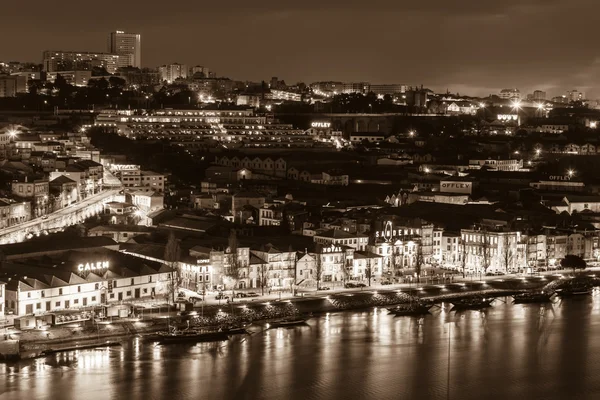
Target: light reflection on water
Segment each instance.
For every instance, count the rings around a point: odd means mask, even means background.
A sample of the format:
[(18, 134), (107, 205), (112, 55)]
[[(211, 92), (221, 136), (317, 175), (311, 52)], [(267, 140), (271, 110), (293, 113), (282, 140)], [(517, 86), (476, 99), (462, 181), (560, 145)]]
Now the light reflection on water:
[(306, 327), (263, 330), (261, 326), (253, 327), (254, 335), (234, 337), (227, 342), (161, 346), (134, 339), (120, 347), (61, 353), (49, 357), (12, 364), (0, 364), (0, 399), (104, 399), (108, 398), (191, 399), (445, 399), (480, 399), (485, 392), (486, 400), (503, 399), (535, 399), (600, 398), (600, 294), (596, 291), (593, 297), (563, 300), (547, 305), (514, 305), (497, 300), (492, 308), (481, 311), (453, 312), (446, 306), (432, 309), (432, 314), (422, 318), (394, 317), (383, 308), (364, 312), (335, 313), (311, 319)]

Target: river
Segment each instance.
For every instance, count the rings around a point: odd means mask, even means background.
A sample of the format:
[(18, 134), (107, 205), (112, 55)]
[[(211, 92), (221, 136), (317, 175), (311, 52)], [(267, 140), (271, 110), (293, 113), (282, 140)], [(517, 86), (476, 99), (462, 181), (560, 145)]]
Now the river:
[(593, 296), (579, 299), (567, 299), (547, 305), (514, 305), (497, 299), (492, 308), (482, 311), (450, 312), (448, 307), (433, 309), (431, 315), (422, 318), (394, 317), (382, 309), (360, 312), (333, 313), (309, 320), (308, 326), (264, 331), (262, 326), (253, 326), (253, 335), (231, 338), (229, 342), (159, 346), (133, 339), (120, 347), (58, 354), (44, 358), (0, 365), (0, 399), (296, 399), (300, 400), (347, 399), (593, 399), (600, 399), (600, 292), (596, 289)]

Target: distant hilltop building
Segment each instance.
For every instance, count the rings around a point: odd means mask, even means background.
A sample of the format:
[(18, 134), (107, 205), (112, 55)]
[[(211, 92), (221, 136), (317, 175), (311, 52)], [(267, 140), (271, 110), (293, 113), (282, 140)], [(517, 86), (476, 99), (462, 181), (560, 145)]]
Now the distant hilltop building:
[(175, 64), (164, 65), (159, 68), (159, 75), (162, 82), (167, 81), (165, 82), (171, 83), (179, 78), (186, 79), (188, 75), (188, 69), (186, 65), (182, 64), (174, 63)]
[(52, 51), (48, 50), (43, 52), (43, 67), (44, 71), (49, 72), (72, 71), (91, 70), (95, 67), (105, 68), (109, 74), (114, 74), (119, 66), (119, 55), (115, 54), (95, 52), (61, 51)]
[(141, 35), (134, 33), (127, 33), (123, 31), (110, 32), (109, 41), (109, 52), (112, 54), (116, 54), (119, 56), (118, 67), (132, 67), (141, 68)]
[(195, 74), (200, 74), (204, 76), (202, 77), (208, 78), (210, 75), (210, 71), (208, 67), (200, 66), (201, 65), (197, 65), (192, 67), (191, 67), (189, 72), (189, 76), (194, 77)]
[(570, 90), (572, 91), (567, 91), (567, 95), (566, 96), (569, 102), (583, 101), (585, 98), (585, 97), (584, 93), (577, 90)]
[(517, 99), (517, 100), (521, 98), (521, 94), (519, 90), (515, 88), (516, 89), (502, 89), (499, 94), (500, 99)]
[(368, 82), (337, 82), (330, 81), (326, 82), (316, 82), (309, 85), (315, 94), (327, 96), (343, 93), (349, 94), (350, 93), (359, 93), (366, 94), (370, 92), (380, 95), (405, 93), (408, 89), (408, 85), (395, 83), (389, 84), (372, 84)]
[(536, 101), (542, 101), (546, 100), (546, 92), (539, 90), (535, 90), (533, 93), (533, 100)]

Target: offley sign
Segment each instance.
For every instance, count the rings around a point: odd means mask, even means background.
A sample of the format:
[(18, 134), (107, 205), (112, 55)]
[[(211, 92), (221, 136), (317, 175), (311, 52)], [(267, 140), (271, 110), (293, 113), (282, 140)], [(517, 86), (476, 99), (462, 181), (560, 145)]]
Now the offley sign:
[(331, 123), (329, 122), (312, 122), (311, 125), (312, 128), (329, 128), (331, 127)]
[(451, 193), (472, 194), (472, 188), (473, 182), (451, 181), (440, 181), (440, 192)]
[(78, 270), (82, 272), (91, 271), (95, 271), (107, 269), (109, 268), (109, 262), (107, 261), (102, 261), (100, 262), (80, 264), (77, 266)]
[(566, 175), (564, 176), (549, 176), (549, 180), (552, 181), (571, 181), (571, 176)]

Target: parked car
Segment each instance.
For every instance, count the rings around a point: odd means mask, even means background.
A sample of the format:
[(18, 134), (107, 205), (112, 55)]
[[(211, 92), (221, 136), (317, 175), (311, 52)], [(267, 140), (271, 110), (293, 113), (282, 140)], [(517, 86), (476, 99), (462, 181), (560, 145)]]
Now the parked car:
[(258, 293), (254, 292), (248, 292), (247, 294), (246, 292), (246, 297), (259, 297), (260, 295)]
[(390, 285), (393, 283), (390, 281), (383, 281), (382, 280), (381, 285)]
[(215, 299), (218, 300), (228, 300), (230, 297), (229, 296), (222, 293), (220, 293), (216, 295)]
[(357, 285), (355, 283), (349, 282), (344, 285), (345, 288), (357, 288)]
[(180, 316), (186, 318), (192, 318), (198, 315), (198, 312), (196, 311), (183, 311), (179, 313)]
[(236, 298), (243, 298), (247, 297), (247, 294), (242, 292), (239, 292), (235, 294)]
[(330, 290), (330, 288), (328, 287), (320, 287), (316, 289), (319, 290), (324, 291), (326, 290)]
[(357, 283), (355, 284), (357, 288), (362, 288), (367, 287), (367, 285), (363, 283)]
[(202, 295), (198, 293), (188, 289), (183, 288), (179, 288), (177, 294), (177, 300), (182, 301), (186, 301), (194, 303), (194, 302), (203, 300), (202, 299)]

